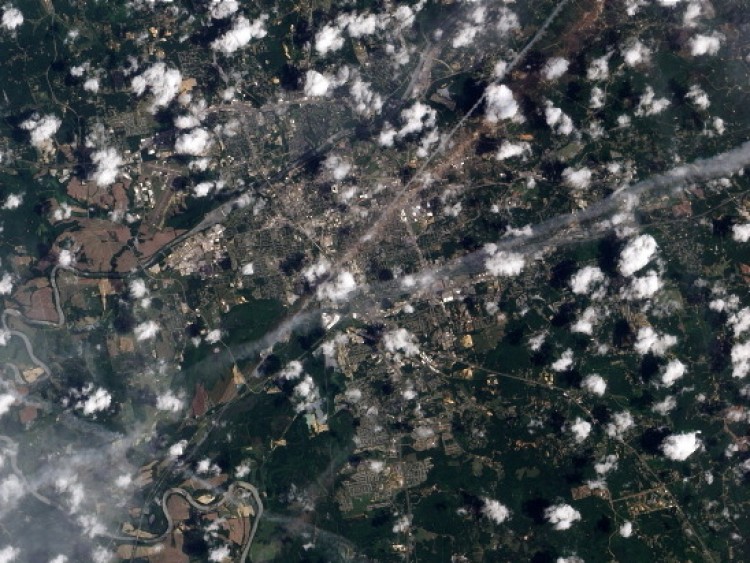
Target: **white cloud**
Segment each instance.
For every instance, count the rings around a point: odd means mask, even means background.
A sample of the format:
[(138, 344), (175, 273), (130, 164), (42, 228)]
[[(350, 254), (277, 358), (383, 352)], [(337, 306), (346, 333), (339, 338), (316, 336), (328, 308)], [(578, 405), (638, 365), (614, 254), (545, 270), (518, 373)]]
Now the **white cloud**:
[(497, 29), (501, 35), (505, 35), (514, 30), (520, 28), (520, 23), (516, 14), (508, 8), (503, 6), (498, 10), (497, 25)]
[(569, 61), (561, 57), (554, 57), (547, 60), (542, 70), (543, 77), (547, 80), (554, 80), (566, 73), (569, 67)]
[(686, 369), (685, 365), (679, 359), (672, 359), (665, 367), (661, 375), (661, 384), (666, 387), (670, 387), (678, 380), (684, 376)]
[(199, 183), (192, 187), (192, 191), (194, 196), (198, 198), (206, 197), (216, 190), (223, 186), (223, 182), (204, 181)]
[(570, 187), (576, 189), (584, 189), (590, 186), (592, 175), (592, 171), (585, 167), (577, 169), (568, 167), (563, 170), (562, 177), (565, 183)]
[(643, 94), (635, 111), (635, 115), (640, 116), (649, 116), (656, 115), (662, 112), (670, 105), (670, 101), (666, 98), (656, 98), (653, 88), (649, 85), (647, 85)]
[(485, 267), (490, 274), (497, 276), (511, 277), (520, 274), (525, 265), (525, 260), (523, 255), (506, 251), (498, 251), (497, 246), (493, 243), (489, 243), (485, 245), (484, 250), (488, 255), (485, 261)]
[(543, 332), (528, 339), (528, 343), (530, 350), (535, 352), (540, 350), (545, 341), (547, 337), (547, 332)]
[(692, 454), (702, 446), (702, 442), (697, 437), (700, 432), (696, 431), (670, 435), (665, 439), (661, 445), (661, 449), (666, 457), (674, 461), (684, 461)]
[(243, 15), (239, 15), (235, 19), (231, 28), (223, 35), (212, 42), (211, 47), (212, 49), (223, 53), (229, 55), (248, 45), (252, 39), (260, 39), (266, 37), (267, 33), (265, 25), (268, 16), (262, 16), (251, 22)]
[(652, 411), (663, 416), (665, 416), (670, 412), (675, 409), (677, 405), (677, 401), (675, 397), (670, 395), (664, 398), (663, 400), (653, 404), (652, 407)]
[(571, 118), (563, 112), (561, 108), (555, 107), (550, 100), (546, 101), (545, 114), (545, 119), (548, 126), (557, 134), (568, 136), (574, 131), (574, 125)]
[(484, 516), (496, 524), (500, 524), (506, 521), (510, 518), (511, 514), (510, 510), (504, 505), (498, 501), (490, 498), (486, 497), (482, 499), (484, 503), (481, 511)]
[(327, 299), (336, 302), (344, 302), (357, 287), (354, 277), (350, 272), (345, 271), (338, 274), (335, 280), (330, 280), (321, 285), (316, 292), (319, 300)]
[(383, 105), (382, 97), (371, 89), (371, 84), (360, 79), (356, 78), (350, 85), (350, 93), (355, 107), (355, 111), (361, 115), (368, 116), (380, 113)]
[(74, 77), (82, 77), (90, 68), (90, 62), (87, 61), (82, 64), (71, 67), (70, 71), (70, 75)]
[(136, 299), (140, 299), (146, 297), (149, 292), (144, 281), (139, 278), (135, 278), (130, 282), (129, 287), (129, 292), (132, 297)]
[(131, 88), (137, 96), (143, 95), (147, 90), (151, 91), (153, 97), (150, 110), (153, 114), (160, 108), (167, 107), (178, 94), (182, 81), (182, 76), (179, 70), (166, 67), (165, 63), (158, 61), (139, 75), (134, 77), (131, 83)]
[[(25, 486), (19, 477), (14, 474), (10, 474), (0, 482), (0, 500), (5, 508), (13, 504), (24, 496), (25, 492)], [(2, 563), (2, 558), (0, 555), (0, 563)]]
[(698, 34), (689, 40), (690, 51), (692, 56), (713, 55), (717, 54), (721, 46), (721, 42), (725, 37), (721, 34), (716, 32), (711, 35)]
[(119, 169), (124, 162), (121, 156), (115, 149), (110, 147), (102, 149), (92, 152), (91, 159), (95, 166), (92, 177), (98, 186), (105, 187), (114, 183), (119, 173)]
[(633, 530), (633, 525), (631, 521), (626, 521), (621, 525), (619, 529), (619, 533), (621, 537), (628, 538), (632, 536)]
[(690, 102), (698, 108), (703, 110), (707, 109), (710, 105), (710, 101), (708, 96), (706, 92), (696, 84), (692, 84), (688, 92), (685, 96)]
[(485, 118), (488, 122), (493, 124), (505, 119), (511, 119), (517, 116), (520, 108), (514, 99), (512, 91), (505, 84), (492, 84), (486, 88), (485, 97), (486, 108), (485, 113)]
[(437, 113), (434, 109), (427, 105), (417, 101), (411, 106), (403, 110), (400, 115), (404, 124), (397, 134), (398, 137), (402, 138), (410, 134), (421, 132), (425, 128), (429, 129), (434, 127), (436, 122)]
[(169, 391), (164, 394), (157, 397), (157, 401), (156, 408), (161, 411), (179, 412), (183, 407), (183, 401), (170, 391)]
[(463, 23), (452, 40), (452, 46), (455, 48), (459, 48), (471, 45), (479, 32), (482, 28), (481, 26), (465, 23)]
[(571, 289), (574, 294), (581, 295), (603, 293), (603, 287), (606, 282), (606, 276), (599, 267), (593, 266), (585, 266), (579, 270), (571, 277), (570, 284)]
[(677, 343), (677, 338), (672, 335), (666, 334), (659, 336), (652, 327), (648, 326), (639, 328), (634, 348), (639, 355), (644, 355), (650, 352), (658, 356), (662, 356), (673, 346)]
[(736, 310), (739, 305), (739, 297), (735, 295), (729, 295), (726, 299), (722, 298), (713, 299), (709, 304), (709, 309), (713, 311), (720, 312), (730, 312)]
[(587, 307), (576, 322), (571, 325), (571, 332), (592, 335), (593, 333), (594, 325), (600, 317), (600, 313), (593, 307)]
[(410, 515), (404, 515), (399, 517), (392, 529), (393, 533), (402, 533), (408, 531), (411, 526), (412, 516)]
[(622, 288), (621, 292), (621, 296), (626, 299), (634, 300), (641, 299), (647, 299), (652, 297), (662, 288), (663, 284), (655, 270), (650, 270), (642, 277), (633, 277), (629, 286)]
[(562, 503), (553, 505), (545, 509), (544, 516), (547, 521), (552, 524), (554, 529), (562, 531), (570, 529), (575, 522), (581, 520), (581, 514), (571, 506), (567, 504)]
[(191, 129), (200, 125), (201, 121), (198, 116), (192, 115), (177, 115), (174, 120), (175, 127), (178, 129)]
[(732, 314), (728, 319), (728, 323), (732, 328), (735, 339), (739, 337), (750, 329), (750, 307), (744, 307), (744, 308)]
[(305, 76), (304, 92), (307, 97), (322, 97), (328, 95), (332, 82), (331, 77), (323, 74), (314, 70), (308, 70)]
[(119, 476), (115, 481), (115, 485), (119, 488), (124, 489), (128, 488), (133, 482), (133, 477), (129, 474), (123, 474)]
[(606, 477), (608, 474), (617, 469), (618, 465), (618, 456), (614, 454), (610, 454), (603, 457), (597, 462), (594, 465), (594, 469), (596, 473), (600, 477)]
[(521, 156), (525, 156), (531, 154), (531, 145), (526, 142), (513, 143), (506, 140), (504, 140), (501, 144), (495, 158), (500, 161)]
[(717, 116), (715, 116), (712, 121), (712, 125), (716, 134), (723, 135), (725, 131), (725, 124), (724, 120)]
[(87, 395), (86, 398), (80, 401), (76, 404), (76, 408), (82, 411), (84, 415), (92, 415), (98, 412), (103, 411), (109, 408), (111, 404), (112, 398), (111, 394), (105, 389), (100, 387), (95, 389), (91, 386), (84, 389), (83, 393)]
[(368, 466), (369, 470), (374, 473), (379, 474), (385, 469), (385, 462), (381, 460), (368, 460)]
[(396, 136), (397, 132), (390, 124), (386, 122), (384, 129), (380, 132), (379, 136), (378, 141), (381, 146), (388, 147), (392, 147), (394, 144), (394, 140)]
[(22, 12), (17, 8), (9, 4), (4, 6), (0, 23), (1, 27), (8, 31), (13, 31), (23, 23), (24, 19)]
[(412, 6), (402, 5), (398, 7), (394, 13), (394, 17), (399, 23), (399, 30), (412, 25), (415, 19), (415, 11), (421, 10), (423, 3), (421, 2)]
[[(605, 91), (601, 88), (597, 86), (594, 86), (591, 91), (589, 105), (590, 108), (595, 109), (599, 109), (604, 107), (605, 99)], [(597, 128), (591, 129), (590, 128), (592, 136), (594, 135), (601, 136), (600, 133), (603, 134), (603, 130), (601, 130), (601, 126), (599, 124)], [(593, 121), (590, 127), (596, 125)]]
[(733, 225), (732, 230), (733, 241), (734, 240), (738, 242), (747, 242), (750, 238), (750, 223), (743, 224), (739, 224)]
[(205, 155), (212, 144), (211, 134), (205, 128), (196, 128), (191, 131), (178, 136), (175, 142), (175, 153), (195, 156), (201, 156)]
[(609, 70), (608, 65), (610, 54), (603, 55), (604, 56), (594, 59), (587, 70), (587, 78), (592, 81), (599, 81), (606, 80), (609, 76)]
[(9, 393), (0, 394), (0, 417), (8, 412), (15, 402), (15, 395)]
[(63, 267), (69, 267), (75, 262), (75, 258), (74, 254), (71, 250), (67, 249), (61, 249), (58, 255), (58, 264)]
[(48, 562), (50, 563), (68, 563), (68, 558), (61, 554), (55, 557)]
[(315, 50), (321, 55), (325, 55), (331, 52), (337, 51), (343, 47), (344, 41), (341, 31), (336, 25), (328, 24), (321, 29), (317, 34), (315, 38)]
[(282, 370), (279, 374), (279, 378), (290, 381), (299, 379), (303, 372), (303, 367), (300, 361), (294, 360), (288, 363)]
[(17, 560), (20, 554), (20, 550), (11, 546), (4, 546), (0, 551), (0, 563), (10, 563)]
[(235, 13), (239, 8), (239, 2), (236, 0), (211, 0), (209, 7), (209, 13), (213, 19), (224, 19)]
[(560, 358), (551, 364), (551, 369), (556, 372), (563, 372), (571, 368), (574, 362), (574, 355), (572, 349), (568, 349), (563, 352)]
[(311, 284), (316, 282), (322, 278), (329, 270), (330, 264), (325, 257), (321, 256), (317, 262), (306, 268), (302, 272), (303, 277)]
[(254, 264), (252, 263), (248, 263), (244, 265), (243, 264), (241, 271), (242, 275), (248, 276), (254, 274)]
[(373, 14), (343, 14), (337, 17), (338, 28), (345, 29), (351, 37), (358, 38), (374, 34), (379, 29), (383, 27), (386, 22), (386, 18)]
[(589, 422), (579, 417), (577, 417), (575, 422), (570, 426), (570, 431), (573, 433), (576, 443), (582, 443), (588, 437), (591, 432), (592, 428), (592, 424)]
[(295, 408), (297, 412), (309, 411), (318, 405), (320, 398), (318, 389), (312, 378), (309, 374), (305, 374), (301, 381), (295, 387), (293, 391), (293, 398), (296, 404)]
[(619, 263), (619, 270), (622, 275), (628, 277), (645, 267), (654, 256), (658, 247), (654, 238), (651, 235), (645, 234), (633, 238), (628, 242), (620, 254)]
[(183, 455), (187, 446), (187, 440), (181, 440), (169, 447), (169, 453), (170, 457), (175, 458), (179, 457)]
[(409, 357), (419, 354), (419, 348), (416, 337), (406, 329), (402, 328), (385, 333), (383, 337), (383, 342), (386, 350), (392, 353), (403, 352), (405, 356)]
[[(106, 530), (105, 526), (100, 521), (97, 515), (89, 514), (87, 515), (82, 515), (77, 518), (78, 525), (82, 528), (83, 533), (90, 538), (97, 536), (103, 535)], [(110, 561), (109, 557), (106, 561)]]
[(606, 383), (600, 375), (596, 374), (591, 374), (582, 379), (581, 388), (591, 393), (601, 396), (605, 393), (606, 389)]
[(23, 200), (23, 194), (10, 194), (4, 203), (2, 209), (8, 210), (17, 209), (22, 204)]
[(732, 376), (736, 378), (745, 378), (750, 372), (750, 341), (742, 343), (737, 343), (732, 347), (731, 354), (731, 358), (733, 369)]
[(635, 422), (631, 414), (627, 411), (623, 411), (613, 414), (612, 421), (608, 423), (605, 429), (607, 435), (613, 438), (621, 439), (625, 432), (634, 426)]
[(330, 153), (323, 163), (323, 167), (330, 172), (330, 173), (336, 181), (340, 181), (346, 178), (349, 174), (352, 168), (351, 162), (339, 156)]
[(222, 333), (221, 329), (212, 329), (206, 333), (205, 337), (205, 341), (209, 344), (214, 344), (220, 341), (222, 337)]
[(222, 563), (230, 557), (230, 551), (228, 545), (222, 545), (224, 546), (217, 547), (210, 550), (209, 555), (209, 561), (213, 563)]
[(0, 295), (6, 295), (12, 293), (13, 283), (13, 276), (9, 273), (4, 273), (0, 282)]
[(110, 551), (105, 548), (100, 546), (93, 549), (92, 554), (91, 553), (93, 563), (110, 563), (113, 559), (114, 555)]
[(98, 93), (100, 86), (99, 79), (95, 77), (90, 77), (84, 81), (83, 86), (84, 90), (95, 94)]
[(650, 49), (640, 42), (637, 38), (633, 38), (625, 43), (621, 48), (621, 53), (627, 66), (636, 66), (640, 64), (644, 64), (649, 61), (651, 53)]
[(60, 493), (66, 493), (69, 495), (67, 505), (70, 513), (72, 514), (77, 512), (80, 506), (86, 497), (86, 493), (84, 488), (77, 480), (75, 475), (68, 473), (57, 477), (54, 484), (55, 490)]
[(49, 150), (52, 146), (52, 138), (58, 130), (62, 123), (61, 119), (54, 115), (50, 114), (43, 116), (35, 114), (20, 124), (21, 128), (30, 132), (31, 139), (31, 144), (36, 148), (40, 150)]
[(154, 337), (159, 332), (160, 328), (158, 324), (154, 320), (150, 320), (139, 324), (135, 327), (134, 332), (137, 340), (142, 341), (150, 339)]

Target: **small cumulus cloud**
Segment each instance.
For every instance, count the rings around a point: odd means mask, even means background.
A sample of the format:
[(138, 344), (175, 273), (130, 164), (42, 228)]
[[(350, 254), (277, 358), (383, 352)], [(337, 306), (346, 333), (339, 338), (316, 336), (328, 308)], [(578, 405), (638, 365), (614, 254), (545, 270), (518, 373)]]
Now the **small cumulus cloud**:
[(504, 505), (497, 500), (486, 497), (482, 499), (484, 503), (481, 510), (483, 516), (484, 516), (495, 524), (501, 524), (509, 519), (511, 515), (511, 513), (507, 506)]
[(134, 332), (137, 340), (142, 341), (150, 339), (156, 336), (160, 329), (159, 324), (152, 320), (150, 320), (139, 324), (135, 327)]
[(571, 506), (564, 503), (559, 503), (551, 506), (545, 509), (544, 514), (545, 519), (551, 524), (555, 530), (563, 531), (571, 528), (575, 522), (581, 520), (581, 514)]
[(385, 348), (388, 352), (395, 353), (401, 352), (408, 357), (417, 355), (419, 352), (416, 337), (406, 329), (399, 328), (395, 330), (387, 332), (383, 337), (383, 341)]
[(485, 90), (485, 102), (486, 106), (485, 113), (485, 120), (493, 124), (506, 119), (512, 119), (518, 116), (520, 108), (514, 98), (513, 93), (505, 84), (492, 84)]
[(671, 460), (676, 461), (684, 461), (696, 451), (702, 447), (702, 442), (698, 437), (699, 431), (688, 432), (677, 434), (673, 434), (665, 438), (661, 445), (661, 449), (665, 456)]
[(632, 275), (646, 266), (655, 255), (658, 247), (656, 241), (651, 235), (644, 234), (635, 237), (628, 241), (621, 253), (619, 259), (618, 268), (621, 274), (627, 277)]
[(254, 39), (261, 39), (267, 36), (266, 23), (268, 17), (264, 15), (251, 22), (245, 16), (241, 15), (236, 17), (230, 29), (223, 35), (215, 40), (211, 44), (211, 48), (226, 55), (230, 55), (246, 46)]
[(2, 15), (0, 19), (0, 24), (5, 31), (14, 31), (23, 24), (24, 17), (21, 11), (13, 5), (7, 4), (2, 8)]
[(132, 79), (131, 86), (132, 91), (138, 96), (143, 95), (147, 90), (151, 92), (153, 97), (150, 110), (153, 114), (160, 108), (167, 107), (178, 94), (182, 81), (182, 76), (179, 70), (167, 67), (166, 63), (160, 62), (156, 62), (142, 73)]
[(40, 150), (48, 150), (52, 148), (52, 139), (54, 135), (59, 129), (62, 123), (61, 119), (54, 115), (50, 114), (42, 116), (35, 114), (28, 119), (24, 121), (20, 124), (20, 128), (29, 131), (31, 143), (34, 147)]
[(520, 275), (525, 266), (525, 259), (522, 254), (506, 251), (498, 250), (497, 244), (489, 243), (484, 246), (484, 251), (487, 255), (485, 262), (485, 267), (489, 273), (496, 276), (508, 277)]
[(547, 60), (542, 70), (542, 74), (545, 80), (553, 81), (559, 78), (566, 73), (570, 65), (569, 61), (561, 57), (554, 57)]
[(689, 44), (690, 52), (692, 56), (716, 55), (720, 49), (724, 36), (717, 32), (715, 32), (710, 35), (697, 34), (689, 40)]
[(590, 374), (583, 378), (581, 384), (581, 388), (593, 394), (600, 396), (604, 395), (606, 388), (606, 383), (600, 375), (596, 374)]

